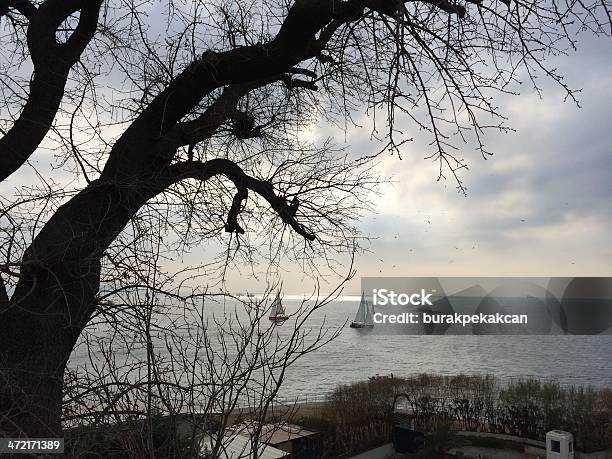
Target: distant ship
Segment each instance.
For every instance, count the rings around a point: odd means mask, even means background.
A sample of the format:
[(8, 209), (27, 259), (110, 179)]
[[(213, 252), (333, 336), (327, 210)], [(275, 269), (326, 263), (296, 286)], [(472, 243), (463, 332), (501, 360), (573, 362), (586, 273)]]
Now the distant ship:
[(373, 321), (373, 317), (374, 311), (365, 298), (365, 295), (362, 291), (362, 295), (360, 305), (354, 320), (350, 325), (351, 328), (373, 328), (374, 324)]
[(270, 313), (269, 320), (279, 325), (285, 322), (289, 317), (286, 313), (285, 309), (282, 303), (280, 296), (280, 292), (277, 292), (276, 298), (273, 301)]

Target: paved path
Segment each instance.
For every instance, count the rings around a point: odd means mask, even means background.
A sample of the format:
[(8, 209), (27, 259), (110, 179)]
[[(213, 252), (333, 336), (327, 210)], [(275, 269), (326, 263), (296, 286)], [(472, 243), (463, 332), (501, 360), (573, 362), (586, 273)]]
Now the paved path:
[(478, 459), (480, 458), (497, 459), (536, 459), (538, 456), (510, 450), (502, 450), (493, 448), (470, 446), (452, 448), (449, 452), (453, 453), (462, 452), (466, 457)]

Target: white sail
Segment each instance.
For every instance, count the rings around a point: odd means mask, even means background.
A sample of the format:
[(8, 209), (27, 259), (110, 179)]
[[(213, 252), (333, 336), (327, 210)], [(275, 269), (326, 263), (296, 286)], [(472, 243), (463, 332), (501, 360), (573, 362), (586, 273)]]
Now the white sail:
[(278, 291), (277, 294), (272, 304), (270, 313), (270, 317), (274, 317), (278, 316), (283, 315), (285, 314), (285, 310), (282, 304), (280, 297), (280, 293)]
[(366, 309), (367, 307), (367, 303), (365, 300), (365, 296), (363, 292), (362, 291), (362, 295), (359, 307), (354, 320), (355, 323), (365, 323), (367, 313)]
[(366, 304), (365, 311), (365, 318), (364, 323), (369, 326), (371, 325), (373, 326), (374, 325), (373, 321), (373, 317), (374, 311), (373, 306), (370, 306), (366, 299), (365, 304)]
[(362, 295), (359, 307), (354, 320), (350, 325), (351, 328), (370, 328), (374, 327), (373, 317), (374, 313), (374, 309), (372, 305), (366, 300), (364, 291)]

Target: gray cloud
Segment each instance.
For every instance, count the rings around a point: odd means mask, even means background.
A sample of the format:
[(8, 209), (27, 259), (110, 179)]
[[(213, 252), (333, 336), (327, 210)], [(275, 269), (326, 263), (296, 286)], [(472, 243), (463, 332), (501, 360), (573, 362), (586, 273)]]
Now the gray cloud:
[[(556, 60), (571, 87), (584, 88), (579, 95), (581, 109), (569, 101), (563, 102), (563, 90), (550, 82), (539, 82), (544, 90), (542, 99), (528, 87), (517, 97), (507, 96), (496, 99), (518, 133), (487, 135), (486, 144), (496, 154), (486, 162), (466, 148), (470, 169), (463, 177), (469, 190), (467, 199), (456, 195), (451, 180), (436, 182), (436, 166), (421, 160), (428, 146), (418, 137), (404, 152), (404, 162), (392, 157), (383, 160), (383, 172), (394, 176), (394, 185), (386, 187), (379, 203), (379, 215), (363, 222), (363, 231), (381, 236), (372, 243), (373, 254), (361, 260), (359, 266), (361, 275), (522, 275), (612, 275), (612, 130), (612, 54), (608, 41), (591, 38), (582, 41), (579, 53)], [(365, 138), (356, 148), (367, 151), (368, 144)]]

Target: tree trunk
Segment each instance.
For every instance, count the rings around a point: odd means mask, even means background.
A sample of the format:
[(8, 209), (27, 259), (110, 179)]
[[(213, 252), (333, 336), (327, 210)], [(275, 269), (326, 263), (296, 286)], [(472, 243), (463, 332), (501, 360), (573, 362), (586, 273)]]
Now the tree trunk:
[(27, 362), (9, 358), (5, 364), (10, 368), (3, 376), (0, 398), (0, 410), (2, 414), (0, 421), (0, 436), (8, 438), (15, 438), (19, 437), (30, 438), (61, 437), (61, 424), (62, 379), (64, 366), (59, 367), (54, 373), (40, 370), (41, 364), (35, 361), (43, 359), (49, 361), (56, 359), (40, 352)]
[(20, 438), (61, 437), (61, 418), (63, 377), (66, 363), (79, 336), (93, 312), (94, 300), (99, 283), (99, 270), (80, 274), (70, 271), (64, 266), (55, 269), (39, 266), (27, 266), (28, 281), (21, 279), (10, 302), (2, 307), (0, 314), (0, 437)]
[(113, 184), (96, 181), (58, 209), (36, 237), (23, 256), (18, 282), (9, 302), (0, 303), (0, 435), (7, 437), (46, 437), (61, 436), (61, 408), (63, 375), (67, 361), (74, 346), (93, 313), (100, 282), (100, 259), (104, 251), (133, 215), (149, 196), (131, 188), (120, 188)]

